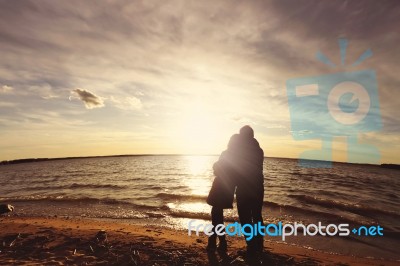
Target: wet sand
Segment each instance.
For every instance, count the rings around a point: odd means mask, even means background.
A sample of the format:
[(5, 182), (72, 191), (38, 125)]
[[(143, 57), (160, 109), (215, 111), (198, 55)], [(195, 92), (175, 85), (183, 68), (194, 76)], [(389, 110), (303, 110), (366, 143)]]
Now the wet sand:
[[(209, 255), (204, 251), (208, 239), (204, 236), (188, 236), (186, 231), (178, 231), (161, 227), (156, 228), (148, 225), (137, 225), (101, 220), (60, 218), (26, 217), (0, 217), (0, 265), (7, 265), (138, 265), (247, 265), (242, 255), (245, 248), (244, 240), (239, 238), (228, 238), (228, 256)], [(263, 257), (265, 265), (399, 265), (400, 262), (362, 258), (325, 253), (296, 246), (266, 241)]]

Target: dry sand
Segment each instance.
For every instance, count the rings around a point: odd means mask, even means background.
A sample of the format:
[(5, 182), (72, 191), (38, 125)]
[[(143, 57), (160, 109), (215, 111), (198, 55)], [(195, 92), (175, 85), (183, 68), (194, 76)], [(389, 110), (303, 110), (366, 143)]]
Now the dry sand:
[[(204, 251), (208, 239), (204, 236), (188, 236), (186, 231), (177, 231), (170, 229), (105, 221), (86, 219), (27, 217), (0, 217), (0, 265), (130, 265), (247, 265), (244, 261), (240, 251), (245, 249), (244, 240), (239, 238), (229, 238), (228, 256), (209, 255)], [(272, 242), (265, 242), (264, 265), (399, 265), (399, 262), (378, 260), (330, 254), (304, 248)]]

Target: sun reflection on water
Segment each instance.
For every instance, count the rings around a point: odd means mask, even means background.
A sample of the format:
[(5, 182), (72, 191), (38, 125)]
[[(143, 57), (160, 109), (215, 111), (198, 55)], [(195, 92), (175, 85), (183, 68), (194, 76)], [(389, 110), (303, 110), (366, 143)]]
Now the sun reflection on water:
[(210, 160), (210, 156), (186, 156), (185, 158), (187, 162), (188, 167), (191, 174), (191, 175), (196, 176), (205, 174), (206, 172), (210, 170), (210, 166), (211, 161)]
[(210, 188), (213, 179), (213, 175), (212, 166), (216, 158), (212, 156), (186, 156), (187, 165), (189, 176), (183, 180), (184, 184), (191, 189), (191, 195), (202, 196), (206, 196)]
[(188, 202), (186, 203), (177, 203), (179, 204), (173, 203), (168, 203), (167, 206), (172, 210), (176, 211), (176, 212), (195, 213), (209, 213), (211, 209), (211, 208), (207, 203), (197, 202)]

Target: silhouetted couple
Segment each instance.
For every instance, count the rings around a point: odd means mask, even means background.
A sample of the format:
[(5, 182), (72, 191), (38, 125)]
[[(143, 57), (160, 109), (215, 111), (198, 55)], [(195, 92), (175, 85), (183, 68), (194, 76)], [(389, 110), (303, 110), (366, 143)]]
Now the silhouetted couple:
[[(230, 139), (227, 150), (223, 151), (219, 159), (213, 166), (214, 170), (215, 178), (207, 199), (207, 203), (212, 206), (211, 214), (214, 227), (219, 224), (223, 224), (223, 209), (233, 208), (233, 201), (236, 188), (236, 196), (238, 212), (241, 225), (248, 224), (253, 225), (259, 222), (263, 225), (262, 214), (262, 209), (264, 193), (263, 178), (263, 166), (264, 154), (258, 142), (254, 137), (254, 130), (249, 126), (245, 126), (240, 129), (240, 134), (234, 134)], [(218, 249), (216, 243), (217, 237), (215, 230), (213, 235), (209, 237), (207, 250), (212, 252), (216, 250), (223, 252), (227, 252), (227, 244), (225, 236), (218, 236), (219, 242)], [(247, 241), (247, 255), (252, 256), (263, 251), (263, 237), (258, 235)]]

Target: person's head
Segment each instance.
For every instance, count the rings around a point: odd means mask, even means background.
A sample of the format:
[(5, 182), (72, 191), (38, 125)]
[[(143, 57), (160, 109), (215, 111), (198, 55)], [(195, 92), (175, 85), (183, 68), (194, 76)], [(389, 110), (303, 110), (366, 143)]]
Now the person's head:
[(248, 125), (244, 126), (240, 129), (240, 134), (242, 137), (249, 138), (254, 138), (254, 130)]
[(229, 141), (228, 146), (228, 150), (234, 151), (233, 150), (237, 149), (240, 141), (240, 138), (239, 134), (236, 134), (232, 135)]

